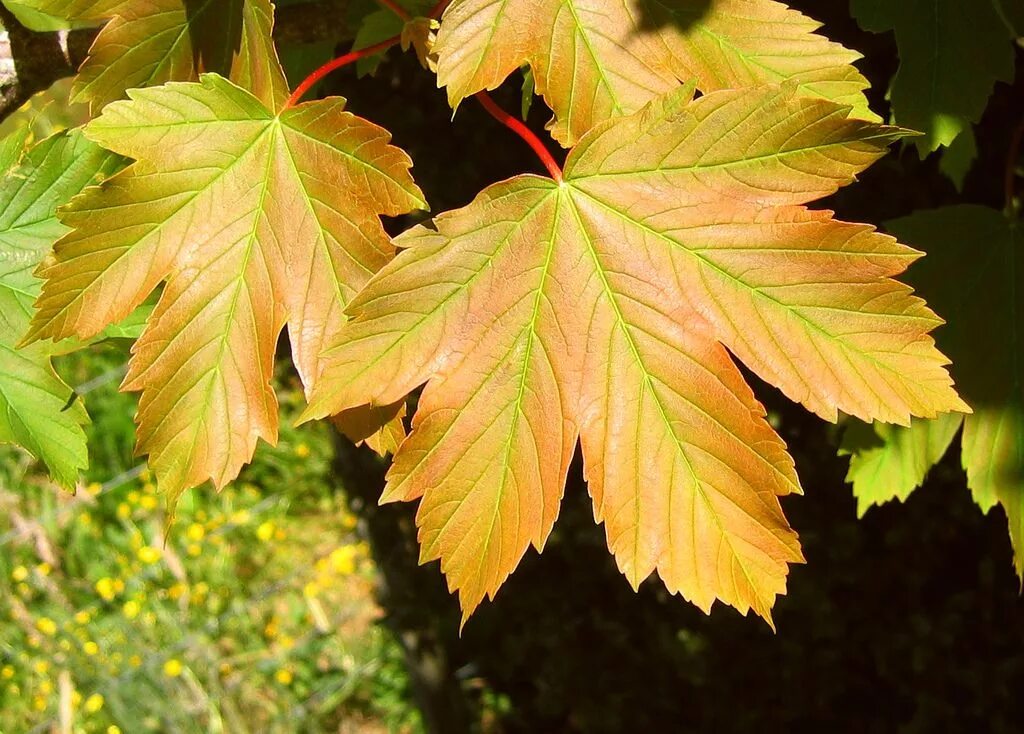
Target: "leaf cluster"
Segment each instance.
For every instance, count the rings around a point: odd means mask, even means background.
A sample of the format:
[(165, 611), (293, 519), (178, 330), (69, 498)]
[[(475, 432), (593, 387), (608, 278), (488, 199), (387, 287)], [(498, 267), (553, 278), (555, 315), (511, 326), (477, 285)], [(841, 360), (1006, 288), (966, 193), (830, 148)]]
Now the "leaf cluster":
[[(855, 491), (865, 504), (910, 492), (964, 424), (964, 455), (972, 488), (982, 506), (1003, 503), (1020, 544), (1024, 435), (1017, 339), (1008, 339), (1006, 360), (972, 358), (972, 344), (996, 342), (1019, 322), (1015, 179), (1009, 175), (1007, 212), (958, 207), (893, 223), (888, 235), (811, 206), (855, 179), (914, 129), (922, 156), (946, 145), (948, 168), (961, 179), (970, 162), (969, 132), (995, 82), (1011, 79), (1016, 18), (996, 0), (985, 0), (975, 31), (947, 40), (910, 19), (933, 13), (940, 31), (966, 17), (967, 0), (922, 0), (901, 5), (854, 0), (855, 17), (870, 31), (894, 30), (903, 62), (890, 91), (892, 125), (870, 109), (858, 54), (825, 38), (816, 22), (774, 0), (456, 0), (438, 5), (390, 0), (364, 16), (352, 50), (290, 88), (272, 36), (274, 8), (269, 0), (125, 2), (121, 0), (3, 0), (26, 21), (101, 25), (69, 93), (90, 120), (21, 151), (28, 135), (3, 144), (9, 167), (0, 197), (1, 438), (19, 443), (47, 462), (58, 480), (70, 486), (85, 461), (83, 410), (49, 369), (51, 356), (110, 335), (135, 339), (124, 389), (140, 393), (137, 445), (171, 502), (190, 487), (231, 483), (262, 441), (278, 439), (278, 406), (270, 381), (282, 332), (308, 397), (307, 419), (330, 418), (353, 439), (395, 455), (383, 501), (417, 500), (422, 561), (438, 560), (467, 617), (484, 598), (493, 596), (530, 547), (542, 549), (556, 521), (569, 467), (579, 446), (595, 511), (620, 569), (634, 587), (656, 571), (669, 589), (708, 611), (716, 600), (771, 620), (771, 608), (802, 553), (779, 498), (802, 490), (793, 461), (739, 368), (741, 364), (826, 421), (850, 416), (875, 425), (846, 432)], [(488, 187), (470, 203), (389, 238), (381, 219), (428, 209), (428, 198), (413, 181), (411, 160), (381, 127), (350, 112), (341, 97), (300, 101), (326, 73), (352, 62), (373, 73), (387, 48), (413, 48), (456, 110), (473, 96), (536, 151), (548, 175), (524, 174)], [(497, 108), (486, 94), (522, 71), (551, 112), (550, 136), (568, 151), (563, 165), (525, 124)], [(972, 272), (970, 288), (947, 289), (950, 269)], [(406, 398), (422, 387), (407, 438)], [(951, 325), (931, 336), (943, 321), (910, 286), (933, 301)], [(978, 237), (986, 241), (987, 256), (972, 255)]]

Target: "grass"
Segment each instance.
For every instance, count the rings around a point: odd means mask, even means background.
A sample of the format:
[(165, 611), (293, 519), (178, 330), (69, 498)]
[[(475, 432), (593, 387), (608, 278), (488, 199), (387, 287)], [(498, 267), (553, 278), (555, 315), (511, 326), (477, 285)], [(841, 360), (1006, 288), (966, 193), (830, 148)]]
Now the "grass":
[(82, 386), (93, 422), (90, 432), (92, 467), (74, 496), (52, 486), (32, 458), (12, 447), (0, 446), (0, 732), (64, 731), (69, 732), (421, 732), (398, 645), (377, 622), (380, 612), (372, 601), (376, 572), (358, 527), (330, 473), (330, 437), (325, 426), (290, 428), (303, 400), (299, 386), (287, 375), (278, 380), (283, 419), (279, 446), (262, 446), (240, 480), (219, 494), (205, 488), (185, 494), (166, 537), (164, 503), (145, 467), (132, 457), (134, 399), (116, 391), (125, 358), (122, 348), (107, 345), (69, 358), (60, 368), (70, 384)]

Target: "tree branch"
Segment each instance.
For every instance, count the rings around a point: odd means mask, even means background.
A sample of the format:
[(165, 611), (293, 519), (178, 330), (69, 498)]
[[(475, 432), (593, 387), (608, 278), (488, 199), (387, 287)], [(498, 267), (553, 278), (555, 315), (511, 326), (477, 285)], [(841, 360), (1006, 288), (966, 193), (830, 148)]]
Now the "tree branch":
[(0, 19), (7, 33), (6, 43), (0, 42), (0, 119), (4, 118), (19, 107), (35, 93), (47, 88), (56, 80), (73, 73), (74, 69), (61, 46), (58, 33), (35, 33), (22, 26), (8, 9), (0, 3)]
[[(48, 88), (59, 79), (72, 75), (88, 55), (88, 50), (98, 33), (98, 28), (80, 29), (65, 33), (41, 33), (28, 30), (0, 2), (0, 22), (6, 30), (6, 41), (0, 32), (0, 122), (35, 94)], [(312, 43), (333, 40), (339, 41), (353, 38), (354, 30), (347, 25), (349, 0), (317, 0), (279, 9), (276, 13), (274, 39), (279, 44)]]

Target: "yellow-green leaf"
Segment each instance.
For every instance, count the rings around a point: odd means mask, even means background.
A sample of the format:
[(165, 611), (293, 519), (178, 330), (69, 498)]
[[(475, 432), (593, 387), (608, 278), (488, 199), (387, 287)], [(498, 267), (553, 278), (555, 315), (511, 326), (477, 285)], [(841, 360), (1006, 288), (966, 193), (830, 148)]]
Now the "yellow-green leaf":
[(138, 161), (123, 173), (76, 199), (62, 217), (75, 230), (56, 244), (55, 259), (40, 271), (46, 280), (31, 331), (31, 338), (89, 337), (125, 317), (161, 283), (165, 284), (158, 304), (134, 350), (124, 388), (140, 391), (139, 451), (150, 455), (150, 464), (162, 487), (173, 496), (210, 478), (219, 487), (234, 478), (261, 438), (274, 442), (277, 434), (277, 406), (270, 382), (275, 347), (282, 327), (288, 325), (294, 360), (307, 387), (318, 377), (321, 347), (341, 330), (346, 302), (393, 253), (378, 215), (398, 215), (425, 204), (409, 173), (410, 159), (390, 144), (388, 132), (345, 111), (340, 97), (306, 104), (275, 114), (254, 96), (217, 75), (204, 75), (199, 83), (178, 83), (130, 92), (131, 101), (111, 104), (85, 131), (92, 140)]
[(840, 455), (851, 455), (850, 467), (846, 479), (852, 484), (858, 507), (858, 515), (862, 517), (870, 507), (883, 504), (894, 499), (904, 501), (923, 482), (929, 471), (945, 454), (962, 424), (963, 415), (950, 413), (931, 420), (914, 419), (909, 427), (881, 424), (868, 424), (858, 421), (851, 423), (844, 433)]
[(467, 206), (397, 238), (402, 253), (376, 275), (348, 308), (354, 319), (338, 333), (306, 415), (315, 418), (363, 404), (388, 405), (426, 382), (410, 437), (399, 447), (384, 499), (422, 499), (418, 515), (423, 561), (439, 559), (467, 614), (498, 589), (530, 545), (542, 548), (555, 520), (568, 466), (579, 439), (595, 509), (620, 568), (634, 586), (656, 570), (668, 586), (707, 611), (715, 599), (768, 618), (775, 597), (785, 590), (788, 564), (802, 560), (797, 540), (783, 516), (778, 497), (800, 489), (792, 461), (730, 355), (824, 417), (835, 419), (838, 411), (896, 422), (963, 408), (928, 332), (940, 321), (910, 289), (891, 279), (918, 255), (867, 225), (845, 224), (802, 205), (832, 193), (879, 157), (903, 131), (847, 118), (848, 108), (776, 88), (715, 92), (691, 102), (692, 87), (655, 101), (635, 115), (606, 122), (585, 136), (567, 160), (564, 182), (528, 175), (492, 186)]

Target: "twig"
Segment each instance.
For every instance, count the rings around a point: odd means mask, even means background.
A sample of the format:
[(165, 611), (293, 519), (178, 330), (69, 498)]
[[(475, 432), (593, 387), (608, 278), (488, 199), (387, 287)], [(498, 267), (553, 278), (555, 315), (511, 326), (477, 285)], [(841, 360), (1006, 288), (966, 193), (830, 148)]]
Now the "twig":
[(555, 181), (561, 183), (563, 179), (563, 173), (560, 167), (551, 154), (538, 137), (524, 124), (519, 120), (501, 109), (486, 92), (480, 92), (475, 96), (489, 114), (524, 140), (534, 151)]

